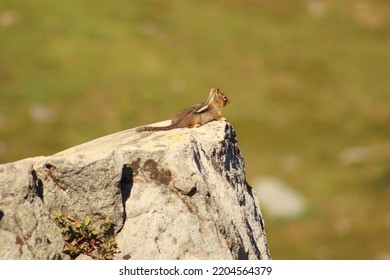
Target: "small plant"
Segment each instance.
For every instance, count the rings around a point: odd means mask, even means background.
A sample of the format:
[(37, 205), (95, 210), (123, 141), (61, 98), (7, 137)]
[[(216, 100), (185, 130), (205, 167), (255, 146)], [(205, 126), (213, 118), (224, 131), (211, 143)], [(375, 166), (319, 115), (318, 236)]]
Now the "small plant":
[(110, 229), (112, 225), (108, 216), (105, 220), (98, 228), (91, 228), (91, 221), (89, 216), (87, 216), (82, 220), (74, 215), (64, 206), (59, 208), (55, 214), (52, 217), (60, 229), (61, 232), (66, 243), (63, 249), (64, 253), (69, 255), (73, 259), (74, 259), (81, 254), (85, 254), (95, 259), (113, 259), (114, 254), (118, 252), (117, 244), (113, 236), (109, 234)]

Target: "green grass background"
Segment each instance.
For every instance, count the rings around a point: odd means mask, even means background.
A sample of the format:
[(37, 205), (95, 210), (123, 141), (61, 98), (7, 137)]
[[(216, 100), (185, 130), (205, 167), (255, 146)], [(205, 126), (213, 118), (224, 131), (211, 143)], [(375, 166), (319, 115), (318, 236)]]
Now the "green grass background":
[[(101, 136), (140, 125), (167, 119), (184, 107), (204, 101), (211, 87), (218, 87), (230, 97), (231, 103), (223, 112), (236, 129), (240, 146), (246, 160), (249, 184), (260, 176), (272, 176), (284, 181), (308, 199), (309, 208), (303, 216), (290, 220), (272, 220), (264, 209), (268, 242), (274, 259), (367, 259), (390, 258), (390, 2), (386, 0), (307, 0), (275, 1), (255, 0), (233, 1), (181, 0), (49, 1), (0, 0), (0, 163), (41, 155), (48, 155)], [(353, 147), (361, 147), (369, 154), (355, 164), (343, 164), (340, 158), (341, 152)], [(54, 111), (48, 121), (38, 122), (30, 117), (31, 108), (38, 105)], [(289, 167), (289, 159), (296, 163)]]

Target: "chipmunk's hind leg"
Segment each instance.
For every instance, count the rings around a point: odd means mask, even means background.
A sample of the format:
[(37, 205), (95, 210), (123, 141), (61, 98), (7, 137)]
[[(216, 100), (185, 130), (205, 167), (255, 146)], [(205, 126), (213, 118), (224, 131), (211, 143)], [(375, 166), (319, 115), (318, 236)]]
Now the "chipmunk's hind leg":
[(183, 126), (181, 127), (194, 128), (201, 126), (199, 116), (195, 114), (191, 114), (182, 122)]
[(186, 127), (191, 128), (196, 128), (202, 125), (200, 123), (193, 120), (192, 120), (186, 123)]

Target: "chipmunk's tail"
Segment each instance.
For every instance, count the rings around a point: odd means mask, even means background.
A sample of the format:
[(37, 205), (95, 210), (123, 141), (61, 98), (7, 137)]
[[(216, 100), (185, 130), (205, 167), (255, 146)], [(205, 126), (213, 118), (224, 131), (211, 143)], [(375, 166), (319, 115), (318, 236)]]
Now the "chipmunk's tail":
[(155, 131), (165, 131), (173, 129), (178, 128), (177, 124), (171, 124), (171, 125), (159, 127), (146, 126), (140, 127), (137, 130), (137, 132)]

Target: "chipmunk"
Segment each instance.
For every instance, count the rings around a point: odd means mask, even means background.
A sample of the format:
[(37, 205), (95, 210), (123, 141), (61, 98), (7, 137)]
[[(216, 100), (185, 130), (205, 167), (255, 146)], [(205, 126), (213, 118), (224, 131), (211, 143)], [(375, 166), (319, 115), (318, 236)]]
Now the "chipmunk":
[(214, 120), (227, 120), (221, 114), (221, 108), (229, 104), (230, 102), (226, 95), (221, 92), (217, 89), (212, 88), (209, 95), (208, 99), (204, 102), (185, 109), (178, 113), (172, 120), (170, 125), (161, 127), (151, 127), (145, 126), (137, 129), (138, 132), (151, 131), (164, 131), (179, 128), (193, 128), (198, 127), (207, 123)]

